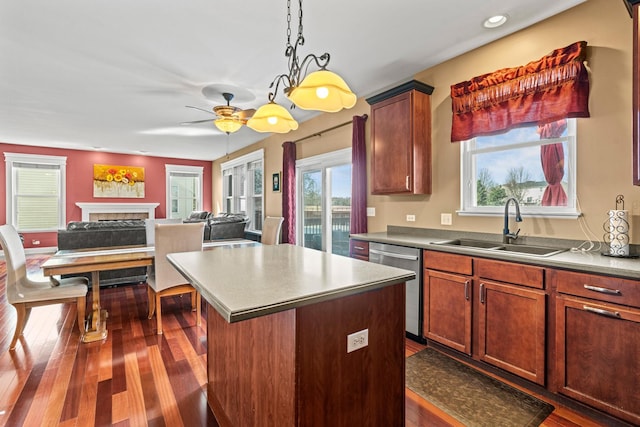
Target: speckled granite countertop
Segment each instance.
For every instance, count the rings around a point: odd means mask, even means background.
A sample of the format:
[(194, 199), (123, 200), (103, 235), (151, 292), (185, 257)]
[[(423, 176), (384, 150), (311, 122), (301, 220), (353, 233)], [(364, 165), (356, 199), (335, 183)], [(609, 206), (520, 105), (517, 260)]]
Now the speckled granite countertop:
[(269, 245), (246, 246), (233, 248), (227, 247), (212, 248), (206, 251), (170, 254), (168, 259), (218, 312), (230, 323), (261, 316), (327, 300), (335, 299), (407, 281), (415, 278), (415, 272), (366, 262), (293, 245), (284, 244), (275, 246)]
[[(497, 234), (452, 231), (431, 229), (422, 229), (407, 227), (390, 227), (384, 232), (351, 235), (352, 238), (366, 241), (392, 244), (494, 259), (498, 260), (518, 262), (549, 267), (635, 279), (640, 279), (640, 258), (620, 258), (601, 255), (601, 251), (605, 251), (604, 247), (599, 251), (574, 251), (568, 250), (555, 255), (544, 257), (463, 247), (436, 245), (432, 243), (446, 240), (464, 238), (501, 242), (501, 235)], [(567, 249), (578, 247), (583, 242), (561, 239), (521, 237), (515, 243), (535, 245)]]

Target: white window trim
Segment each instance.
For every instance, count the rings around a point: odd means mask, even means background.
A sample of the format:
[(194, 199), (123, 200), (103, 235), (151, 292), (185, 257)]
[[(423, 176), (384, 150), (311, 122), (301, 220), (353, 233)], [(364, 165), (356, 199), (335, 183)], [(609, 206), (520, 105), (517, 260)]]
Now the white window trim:
[[(226, 206), (226, 196), (224, 193), (224, 170), (232, 169), (238, 166), (247, 165), (258, 160), (262, 162), (262, 186), (261, 209), (262, 215), (264, 215), (265, 209), (266, 188), (265, 187), (265, 174), (264, 149), (259, 149), (252, 152), (222, 163), (220, 165), (220, 175), (222, 179), (222, 193), (221, 206)], [(248, 229), (253, 232), (259, 232), (262, 230), (255, 230), (255, 225), (251, 224)], [(247, 188), (245, 188), (245, 196), (249, 195), (248, 194)], [(245, 185), (248, 185), (247, 180), (245, 180)]]
[[(318, 168), (323, 170), (322, 177), (323, 184), (330, 181), (330, 177), (325, 173), (325, 168), (342, 165), (346, 163), (352, 163), (352, 147), (305, 158), (296, 161), (296, 192), (295, 196), (296, 204), (296, 241), (300, 245), (303, 239), (303, 232), (302, 209), (303, 204), (302, 197), (302, 176), (304, 171), (311, 170)], [(327, 201), (323, 196), (321, 208), (323, 212), (323, 220), (325, 224), (330, 224), (331, 220), (330, 216), (331, 214), (326, 207)], [(324, 251), (328, 245), (325, 241), (325, 237), (323, 234), (322, 239), (322, 245)]]
[(166, 182), (165, 185), (166, 192), (165, 217), (169, 218), (171, 207), (171, 194), (170, 181), (171, 173), (184, 173), (197, 174), (199, 177), (199, 187), (198, 191), (199, 195), (197, 202), (196, 210), (203, 210), (203, 189), (204, 185), (203, 180), (203, 167), (197, 166), (178, 165), (166, 164), (165, 169)]
[(246, 164), (259, 160), (264, 160), (264, 149), (260, 149), (255, 151), (236, 158), (223, 163), (221, 163), (221, 174), (223, 170)]
[[(15, 162), (22, 163), (53, 165), (59, 166), (60, 174), (60, 199), (58, 228), (65, 228), (66, 222), (66, 166), (67, 156), (38, 155), (5, 152), (6, 174), (6, 222), (12, 224), (17, 230), (16, 221), (16, 214), (14, 211), (14, 196), (15, 190), (13, 176), (13, 165)], [(52, 230), (47, 229), (43, 230), (28, 230), (28, 232), (47, 232)]]
[[(521, 212), (523, 216), (539, 218), (553, 218), (576, 219), (582, 215), (578, 208), (577, 194), (576, 190), (577, 178), (576, 174), (577, 164), (577, 119), (568, 119), (569, 135), (567, 138), (549, 139), (547, 143), (561, 142), (567, 139), (567, 155), (569, 159), (569, 165), (566, 165), (565, 172), (568, 178), (567, 196), (569, 201), (574, 201), (574, 206), (562, 207), (555, 209), (552, 207), (543, 207), (521, 206)], [(464, 142), (460, 142), (460, 209), (455, 212), (460, 216), (504, 216), (504, 206), (480, 207), (471, 206), (472, 191), (465, 192), (465, 185), (470, 185), (470, 178), (468, 174), (472, 169), (471, 160), (471, 156), (466, 156), (465, 153), (467, 147)]]

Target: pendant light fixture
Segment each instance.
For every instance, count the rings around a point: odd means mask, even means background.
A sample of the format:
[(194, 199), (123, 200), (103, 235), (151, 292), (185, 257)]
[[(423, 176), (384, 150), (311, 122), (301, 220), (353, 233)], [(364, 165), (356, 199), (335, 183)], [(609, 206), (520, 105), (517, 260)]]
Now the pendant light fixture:
[[(334, 112), (353, 107), (358, 99), (340, 76), (326, 69), (330, 59), (329, 53), (325, 53), (320, 56), (310, 54), (300, 60), (297, 53), (297, 47), (304, 45), (302, 0), (299, 0), (298, 25), (297, 39), (293, 45), (291, 41), (291, 0), (287, 0), (287, 43), (285, 52), (289, 65), (287, 74), (278, 75), (271, 84), (270, 88), (275, 87), (274, 91), (269, 93), (269, 103), (259, 108), (251, 119), (247, 122), (247, 126), (259, 132), (268, 132), (285, 133), (298, 127), (297, 123), (285, 108), (275, 103), (275, 99), (280, 83), (284, 85), (284, 93), (293, 105), (303, 109), (327, 112)], [(319, 70), (306, 75), (307, 70), (311, 63), (315, 63)]]

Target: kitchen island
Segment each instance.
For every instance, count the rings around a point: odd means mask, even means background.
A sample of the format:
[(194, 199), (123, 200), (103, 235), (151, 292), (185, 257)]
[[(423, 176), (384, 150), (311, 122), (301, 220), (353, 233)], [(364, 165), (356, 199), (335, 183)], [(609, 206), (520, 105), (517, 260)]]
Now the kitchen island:
[(168, 260), (193, 284), (207, 303), (207, 339), (208, 403), (221, 426), (400, 426), (404, 425), (404, 380), (405, 282), (415, 277), (414, 272), (352, 259), (292, 245), (228, 248), (222, 247), (202, 252), (171, 254)]

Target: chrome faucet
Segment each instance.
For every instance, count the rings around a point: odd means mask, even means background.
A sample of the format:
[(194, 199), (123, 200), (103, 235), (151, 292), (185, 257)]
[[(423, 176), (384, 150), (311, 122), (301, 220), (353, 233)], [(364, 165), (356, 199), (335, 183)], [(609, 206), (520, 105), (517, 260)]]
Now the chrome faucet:
[(517, 239), (520, 229), (519, 229), (514, 233), (510, 232), (508, 223), (509, 219), (509, 204), (512, 200), (516, 208), (515, 222), (522, 222), (522, 218), (520, 212), (520, 208), (517, 199), (512, 197), (507, 200), (505, 204), (504, 217), (503, 242), (508, 244)]

